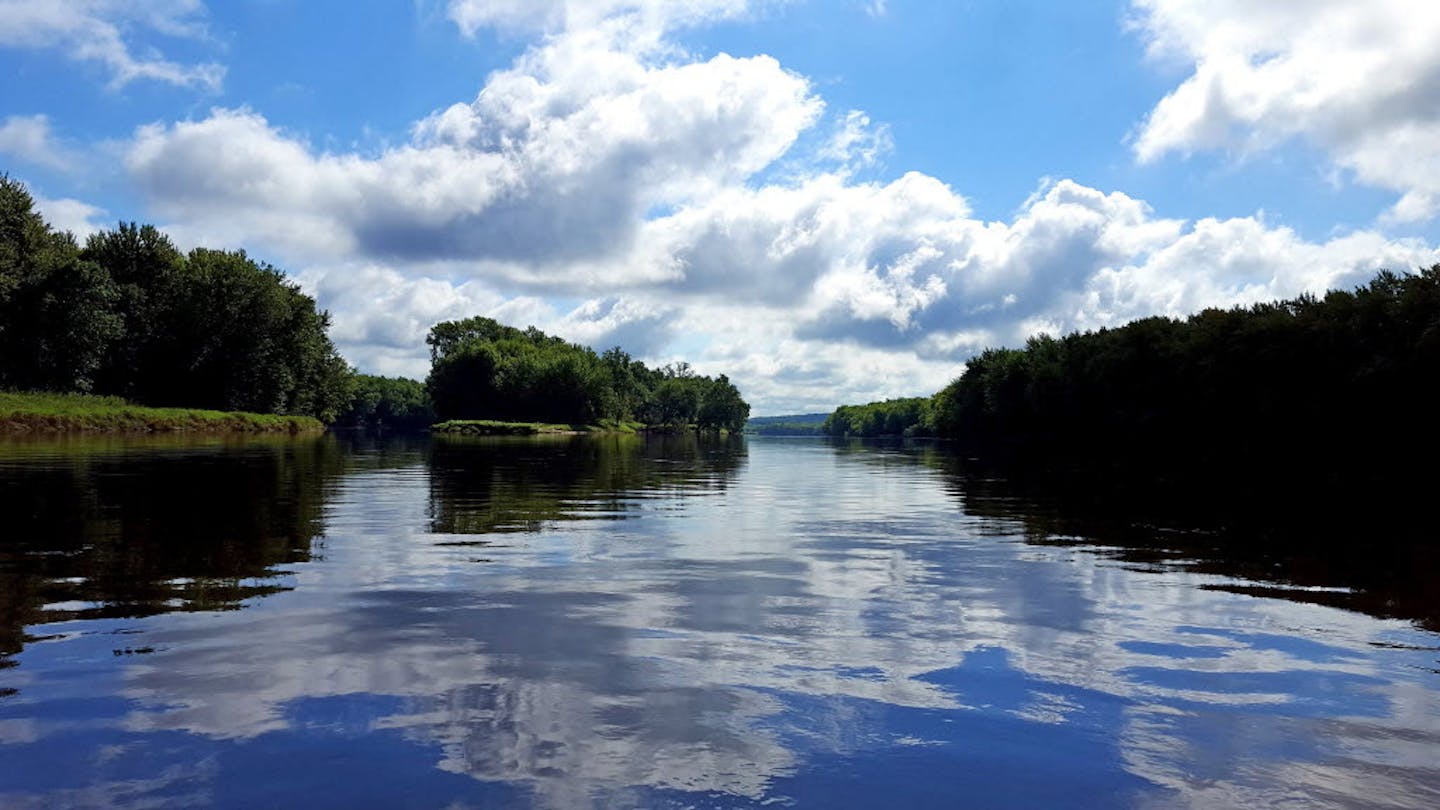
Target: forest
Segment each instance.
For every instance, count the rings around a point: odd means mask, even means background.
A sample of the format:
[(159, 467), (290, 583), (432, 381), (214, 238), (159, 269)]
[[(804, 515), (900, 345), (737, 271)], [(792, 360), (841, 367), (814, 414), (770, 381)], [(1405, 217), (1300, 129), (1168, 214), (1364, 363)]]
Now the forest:
[(1154, 317), (1095, 332), (1031, 338), (1023, 349), (990, 349), (972, 360), (962, 375), (933, 397), (931, 418), (936, 433), (973, 446), (1074, 455), (1102, 452), (1111, 457), (1156, 460), (1178, 456), (1203, 464), (1284, 453), (1358, 459), (1436, 439), (1436, 404), (1435, 381), (1440, 370), (1440, 269), (1440, 265), (1410, 275), (1383, 272), (1361, 288), (1229, 309), (1208, 309), (1185, 319)]
[(352, 373), (328, 337), (329, 317), (276, 268), (250, 259), (244, 252), (198, 248), (183, 254), (155, 227), (126, 224), (90, 236), (81, 247), (70, 233), (54, 231), (35, 210), (33, 199), (22, 184), (0, 174), (0, 389), (90, 393), (116, 396), (147, 405), (313, 416), (330, 422), (349, 406)]
[(962, 452), (1034, 474), (1045, 470), (1138, 493), (1206, 492), (1211, 512), (1230, 504), (1282, 504), (1310, 510), (1331, 497), (1391, 505), (1387, 509), (1410, 509), (1428, 478), (1413, 471), (1431, 466), (1440, 448), (1440, 394), (1440, 269), (1439, 265), (1410, 274), (1382, 272), (1360, 288), (1227, 309), (1208, 309), (1186, 318), (1150, 317), (1111, 329), (1032, 338), (1020, 349), (991, 348), (971, 360), (964, 373), (928, 400), (902, 400), (838, 408), (826, 425), (832, 435), (933, 435), (953, 440)]
[(436, 324), (427, 338), (433, 367), (426, 383), (438, 419), (478, 419), (583, 424), (637, 422), (647, 426), (740, 431), (751, 409), (725, 374), (713, 378), (696, 374), (685, 362), (652, 369), (616, 346), (599, 355), (594, 350), (530, 328), (522, 331), (482, 316)]

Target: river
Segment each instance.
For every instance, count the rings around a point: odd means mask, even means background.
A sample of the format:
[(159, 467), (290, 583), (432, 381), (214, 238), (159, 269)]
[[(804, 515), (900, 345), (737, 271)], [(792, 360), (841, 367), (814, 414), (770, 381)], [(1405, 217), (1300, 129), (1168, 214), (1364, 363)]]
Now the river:
[(1064, 504), (968, 471), (938, 447), (756, 438), (365, 439), (328, 436), (314, 439), (87, 438), (0, 441), (0, 807), (36, 807), (1244, 807), (1440, 807), (1440, 633), (1421, 591), (1357, 580), (1327, 561), (1209, 551), (1173, 528), (1120, 520), (1124, 531), (1067, 515)]

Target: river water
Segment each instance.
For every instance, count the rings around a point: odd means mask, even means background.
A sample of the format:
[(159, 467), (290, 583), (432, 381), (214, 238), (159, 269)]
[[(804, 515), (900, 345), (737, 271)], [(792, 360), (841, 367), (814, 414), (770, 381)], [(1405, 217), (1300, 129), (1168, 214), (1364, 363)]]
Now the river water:
[(0, 442), (0, 807), (1117, 807), (1440, 807), (1440, 633), (1409, 596), (1357, 585), (1321, 561), (1200, 554), (1159, 527), (1127, 525), (1122, 549), (1101, 530), (1079, 534), (1055, 505), (963, 471), (938, 447), (838, 445), (816, 440), (605, 437), (543, 440), (322, 439), (93, 439)]

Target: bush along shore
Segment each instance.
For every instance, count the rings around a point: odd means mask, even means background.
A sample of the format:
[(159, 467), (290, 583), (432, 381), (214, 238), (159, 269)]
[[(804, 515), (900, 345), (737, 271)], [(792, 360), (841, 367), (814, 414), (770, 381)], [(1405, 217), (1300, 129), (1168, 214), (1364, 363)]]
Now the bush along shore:
[(118, 397), (71, 394), (0, 392), (0, 434), (43, 434), (101, 432), (157, 433), (174, 432), (305, 434), (324, 432), (325, 425), (314, 417), (232, 412), (182, 408), (158, 408), (139, 406)]
[(547, 434), (552, 435), (575, 435), (595, 433), (609, 433), (632, 434), (644, 432), (644, 426), (636, 422), (618, 422), (607, 420), (595, 425), (530, 422), (512, 422), (496, 420), (478, 420), (454, 419), (432, 425), (431, 430), (435, 434), (481, 436), (526, 436)]

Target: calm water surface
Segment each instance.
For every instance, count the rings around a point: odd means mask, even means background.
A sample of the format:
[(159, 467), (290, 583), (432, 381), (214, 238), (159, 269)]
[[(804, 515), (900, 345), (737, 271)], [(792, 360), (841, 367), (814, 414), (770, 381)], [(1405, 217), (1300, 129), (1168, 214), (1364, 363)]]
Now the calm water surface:
[(547, 441), (87, 440), (0, 442), (0, 807), (745, 807), (1440, 807), (1440, 638), (1421, 617), (1345, 608), (1399, 604), (1384, 594), (1351, 592), (1338, 574), (1256, 576), (1178, 552), (1134, 555), (1058, 530), (1053, 510), (960, 474), (933, 448), (878, 448), (768, 439), (716, 443), (628, 438)]

